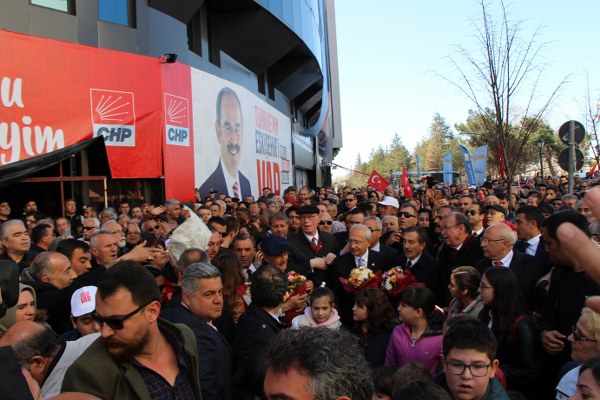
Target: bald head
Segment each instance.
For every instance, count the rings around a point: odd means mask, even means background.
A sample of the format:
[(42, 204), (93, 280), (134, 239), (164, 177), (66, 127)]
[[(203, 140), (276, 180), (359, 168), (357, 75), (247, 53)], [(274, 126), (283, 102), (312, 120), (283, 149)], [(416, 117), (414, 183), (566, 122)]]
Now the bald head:
[(13, 347), (17, 344), (30, 339), (34, 336), (43, 332), (47, 329), (47, 328), (38, 323), (29, 320), (27, 321), (22, 321), (18, 322), (9, 328), (5, 333), (0, 340), (0, 346), (11, 346)]
[(502, 260), (511, 250), (516, 240), (516, 236), (510, 227), (503, 223), (498, 223), (492, 225), (485, 230), (481, 243), (484, 256), (494, 261)]

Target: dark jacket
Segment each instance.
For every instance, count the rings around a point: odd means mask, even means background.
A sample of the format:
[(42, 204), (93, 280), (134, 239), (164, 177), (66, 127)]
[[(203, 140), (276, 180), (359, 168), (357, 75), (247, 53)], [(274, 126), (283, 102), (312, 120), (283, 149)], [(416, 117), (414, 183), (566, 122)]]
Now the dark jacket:
[(362, 349), (366, 359), (372, 369), (383, 366), (385, 362), (387, 346), (392, 332), (390, 329), (384, 329), (373, 332), (369, 331), (366, 340), (360, 331), (360, 328), (355, 328), (350, 331), (358, 337), (359, 344)]
[[(346, 292), (339, 278), (348, 278), (352, 269), (356, 268), (356, 263), (354, 257), (351, 253), (347, 253), (337, 257), (331, 269), (331, 277), (329, 282), (329, 286), (334, 293), (336, 299), (336, 303), (341, 322), (348, 327), (354, 326), (352, 308), (354, 305), (354, 295)], [(368, 263), (367, 267), (374, 272), (383, 271), (393, 267), (386, 264), (385, 260), (379, 252), (368, 250)]]
[(283, 329), (283, 325), (278, 322), (266, 311), (252, 302), (246, 311), (240, 316), (236, 329), (234, 344), (235, 369), (234, 378), (234, 398), (240, 400), (252, 400), (256, 396), (264, 396), (263, 387), (264, 378), (266, 373), (266, 354), (269, 345), (276, 335)]
[[(492, 378), (489, 383), (487, 391), (481, 400), (508, 400), (510, 399), (506, 392), (500, 383), (496, 378)], [(451, 398), (452, 394), (449, 389), (447, 384), (446, 377), (444, 371), (440, 371), (434, 379), (434, 383), (438, 384), (450, 393)]]
[[(541, 237), (534, 256), (542, 261), (544, 267), (545, 273), (549, 272), (554, 264), (549, 255), (545, 250), (544, 242), (542, 237)], [(527, 246), (526, 241), (522, 240), (518, 240), (513, 247), (514, 249), (523, 253), (526, 253)]]
[(329, 282), (330, 272), (318, 269), (313, 272), (310, 266), (310, 260), (316, 257), (325, 257), (328, 253), (339, 254), (340, 248), (337, 241), (333, 235), (319, 231), (319, 238), (321, 246), (318, 252), (314, 251), (304, 233), (301, 231), (289, 238), (291, 245), (289, 252), (288, 269), (305, 276), (314, 282), (315, 287), (319, 286), (322, 282)]
[[(134, 365), (130, 362), (119, 363), (114, 360), (99, 337), (69, 368), (64, 377), (61, 392), (81, 392), (90, 394), (103, 399), (110, 399), (151, 400), (149, 392), (142, 376)], [(174, 334), (183, 346), (183, 356), (187, 365), (188, 377), (197, 399), (202, 399), (199, 377), (196, 342), (193, 332), (185, 325), (174, 325), (167, 321), (159, 319), (158, 322), (162, 329), (167, 329)]]
[[(543, 263), (540, 259), (517, 251), (513, 251), (513, 257), (509, 267), (513, 272), (518, 281), (523, 294), (529, 309), (532, 309), (535, 290), (537, 282), (545, 273)], [(475, 264), (475, 269), (476, 267), (482, 276), (487, 268), (493, 267), (493, 261), (487, 258), (484, 258)]]
[[(227, 187), (221, 160), (219, 160), (219, 163), (213, 172), (204, 182), (199, 189), (200, 196), (208, 197), (210, 189), (214, 189), (218, 191), (218, 194), (223, 194), (228, 195), (229, 192)], [(249, 180), (245, 177), (241, 171), (238, 170), (240, 182), (240, 198), (243, 199), (247, 196), (251, 195), (251, 188)]]
[[(417, 281), (422, 283), (434, 293), (436, 297), (436, 304), (440, 304), (445, 301), (446, 291), (447, 288), (443, 286), (442, 277), (442, 272), (439, 266), (439, 262), (426, 251), (423, 251), (417, 263), (411, 266), (410, 271), (415, 277)], [(407, 261), (405, 256), (401, 256), (399, 266), (406, 269)]]
[(165, 319), (173, 323), (179, 323), (184, 324), (192, 330), (196, 338), (198, 351), (198, 355), (200, 379), (203, 399), (219, 400), (232, 399), (233, 353), (226, 339), (216, 330), (194, 314), (186, 307), (180, 303), (179, 304), (162, 310), (160, 316)]
[(497, 348), (496, 357), (500, 362), (500, 367), (506, 378), (507, 389), (521, 392), (531, 398), (535, 398), (543, 371), (541, 360), (541, 348), (540, 339), (532, 320), (524, 315), (515, 317), (505, 330), (493, 329), (497, 342)]
[[(450, 282), (450, 276), (453, 270), (460, 266), (473, 266), (480, 260), (484, 258), (479, 240), (469, 235), (463, 243), (463, 244), (459, 251), (455, 253), (455, 251), (445, 244), (441, 244), (437, 256), (441, 270), (442, 278), (442, 286), (447, 288)], [(449, 305), (450, 300), (450, 295), (449, 290), (446, 290), (446, 298), (444, 303), (438, 305), (443, 306)]]

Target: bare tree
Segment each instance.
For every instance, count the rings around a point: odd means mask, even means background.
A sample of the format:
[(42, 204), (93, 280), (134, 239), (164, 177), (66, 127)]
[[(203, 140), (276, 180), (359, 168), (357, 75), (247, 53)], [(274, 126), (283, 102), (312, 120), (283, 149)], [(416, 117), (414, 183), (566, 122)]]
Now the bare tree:
[[(503, 158), (507, 177), (510, 182), (522, 167), (521, 159), (532, 134), (536, 131), (548, 112), (560, 89), (567, 81), (568, 76), (563, 79), (546, 98), (540, 101), (537, 91), (544, 68), (539, 56), (547, 43), (538, 41), (540, 34), (539, 26), (529, 38), (522, 40), (522, 21), (511, 22), (507, 14), (507, 8), (503, 0), (498, 0), (499, 10), (498, 22), (492, 14), (490, 2), (480, 0), (481, 14), (481, 22), (472, 21), (478, 46), (474, 51), (458, 44), (456, 56), (447, 56), (458, 74), (458, 79), (454, 80), (435, 73), (454, 86), (463, 94), (474, 103), (476, 110), (482, 117), (485, 129), (485, 141), (489, 146), (489, 151), (498, 159)], [(528, 124), (520, 123), (526, 117)], [(518, 105), (517, 100), (524, 102)]]

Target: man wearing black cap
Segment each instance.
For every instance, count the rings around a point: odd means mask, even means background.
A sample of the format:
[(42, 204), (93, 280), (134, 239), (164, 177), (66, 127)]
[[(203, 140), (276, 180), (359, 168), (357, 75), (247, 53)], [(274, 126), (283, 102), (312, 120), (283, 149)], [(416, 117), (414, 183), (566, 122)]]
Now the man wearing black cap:
[(500, 205), (493, 204), (486, 206), (486, 218), (485, 216), (486, 228), (496, 223), (505, 222), (506, 220), (507, 210)]
[(313, 281), (316, 286), (329, 280), (330, 271), (329, 270), (340, 250), (338, 243), (333, 235), (318, 230), (319, 218), (319, 209), (315, 206), (307, 205), (299, 208), (297, 212), (300, 219), (300, 230), (297, 234), (290, 236), (291, 247), (288, 264), (291, 269)]

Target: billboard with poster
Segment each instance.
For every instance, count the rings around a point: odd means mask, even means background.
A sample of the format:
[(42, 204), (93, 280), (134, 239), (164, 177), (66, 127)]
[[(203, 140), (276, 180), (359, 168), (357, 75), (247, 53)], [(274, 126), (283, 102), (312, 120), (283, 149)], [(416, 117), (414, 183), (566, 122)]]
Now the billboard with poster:
[(267, 104), (245, 88), (200, 70), (191, 69), (192, 109), (194, 123), (195, 171), (196, 186), (204, 198), (212, 188), (221, 194), (243, 199), (247, 196), (260, 194), (262, 187), (268, 186), (277, 195), (282, 194), (282, 186), (289, 186), (291, 179), (291, 123), (288, 117)]

